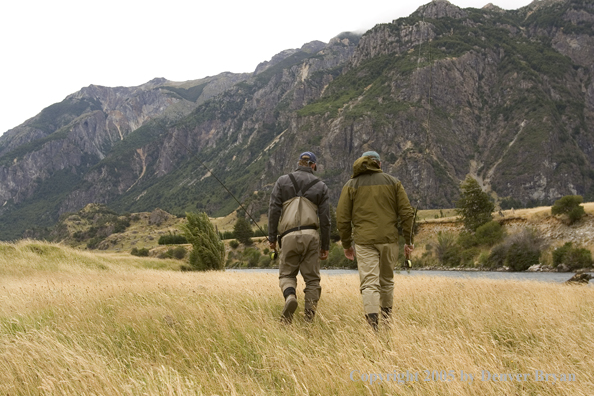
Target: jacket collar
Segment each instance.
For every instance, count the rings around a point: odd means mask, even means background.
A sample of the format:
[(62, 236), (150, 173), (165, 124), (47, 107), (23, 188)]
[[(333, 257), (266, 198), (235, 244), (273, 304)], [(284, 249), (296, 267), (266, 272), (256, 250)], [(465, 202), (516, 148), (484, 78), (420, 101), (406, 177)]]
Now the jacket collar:
[(310, 167), (306, 166), (298, 166), (296, 170), (295, 168), (295, 171), (300, 171), (307, 172), (313, 174), (313, 170)]

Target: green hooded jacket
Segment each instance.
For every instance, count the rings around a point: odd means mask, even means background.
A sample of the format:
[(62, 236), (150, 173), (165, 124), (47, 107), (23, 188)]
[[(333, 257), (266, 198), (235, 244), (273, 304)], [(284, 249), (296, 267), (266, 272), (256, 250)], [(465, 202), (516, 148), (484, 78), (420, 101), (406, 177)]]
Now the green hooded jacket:
[(344, 249), (350, 248), (354, 242), (360, 245), (367, 245), (389, 243), (398, 242), (398, 233), (397, 224), (400, 219), (406, 244), (413, 244), (412, 230), (414, 218), (414, 212), (406, 193), (399, 180), (383, 172), (374, 160), (369, 157), (361, 157), (354, 162), (352, 178), (344, 186), (341, 193), (336, 211), (337, 225)]

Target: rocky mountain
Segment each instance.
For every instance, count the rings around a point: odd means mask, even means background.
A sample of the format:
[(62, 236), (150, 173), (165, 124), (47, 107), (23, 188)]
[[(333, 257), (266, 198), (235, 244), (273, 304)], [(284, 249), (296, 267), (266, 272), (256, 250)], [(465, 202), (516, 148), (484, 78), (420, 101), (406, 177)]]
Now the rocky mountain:
[(89, 86), (0, 137), (0, 238), (15, 238), (32, 225), (49, 225), (63, 212), (74, 212), (90, 203), (108, 204), (115, 211), (151, 211), (156, 207), (178, 214), (188, 210), (205, 210), (211, 215), (223, 215), (238, 207), (216, 179), (223, 181), (230, 191), (256, 213), (265, 211), (267, 196), (276, 177), (293, 168), (299, 151), (314, 150), (320, 159), (319, 174), (330, 187), (334, 203), (350, 173), (353, 160), (369, 148), (381, 153), (384, 169), (402, 180), (413, 203), (423, 208), (452, 207), (458, 198), (459, 182), (471, 173), (503, 207), (549, 203), (566, 194), (581, 194), (588, 200), (594, 199), (594, 31), (594, 4), (584, 0), (537, 1), (521, 9), (507, 12), (489, 4), (482, 9), (461, 9), (445, 0), (436, 0), (419, 8), (413, 15), (376, 26), (361, 36), (344, 32), (328, 43), (314, 42), (282, 52), (257, 67), (254, 73), (239, 75), (227, 74), (186, 83), (173, 83), (159, 78), (136, 88), (109, 88)]

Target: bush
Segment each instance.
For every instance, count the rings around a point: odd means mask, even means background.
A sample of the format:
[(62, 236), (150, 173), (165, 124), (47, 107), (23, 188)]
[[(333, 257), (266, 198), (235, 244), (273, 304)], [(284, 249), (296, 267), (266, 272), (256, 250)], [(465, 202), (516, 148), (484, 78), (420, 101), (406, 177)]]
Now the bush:
[(186, 244), (188, 243), (187, 238), (182, 235), (174, 234), (169, 233), (168, 235), (163, 235), (159, 238), (158, 243), (160, 245), (181, 244)]
[(593, 261), (591, 252), (587, 249), (583, 248), (573, 247), (571, 242), (567, 242), (562, 247), (558, 248), (553, 251), (553, 265), (556, 267), (562, 264), (566, 265), (571, 270), (593, 266)]
[(539, 263), (542, 245), (542, 239), (532, 230), (526, 229), (507, 238), (500, 244), (495, 246), (492, 250), (487, 261), (487, 265), (492, 268), (496, 268), (506, 266), (515, 271), (523, 271), (527, 269), (532, 265)]
[(437, 257), (441, 265), (453, 267), (459, 265), (461, 260), (460, 247), (456, 244), (456, 240), (454, 234), (449, 233), (439, 232), (437, 236), (437, 242), (434, 249)]
[(187, 213), (187, 222), (182, 227), (186, 239), (191, 243), (193, 248), (189, 258), (189, 263), (192, 269), (197, 270), (219, 270), (224, 269), (225, 261), (225, 247), (214, 227), (205, 212), (197, 213)]
[(504, 265), (508, 249), (508, 247), (504, 244), (500, 244), (493, 247), (485, 263), (487, 267), (492, 268), (498, 268)]
[(247, 248), (244, 252), (244, 256), (247, 260), (247, 264), (248, 268), (252, 268), (258, 266), (259, 260), (260, 262), (261, 255), (260, 251), (254, 248)]
[(491, 221), (478, 227), (475, 234), (478, 244), (492, 246), (499, 242), (503, 239), (504, 235), (504, 229), (497, 221)]
[(258, 226), (255, 232), (252, 234), (256, 237), (267, 237), (268, 235), (268, 226), (266, 225), (265, 224), (263, 228), (259, 227)]
[(267, 255), (262, 255), (259, 260), (258, 265), (261, 268), (269, 268), (272, 261), (271, 257)]
[(526, 244), (520, 242), (518, 243), (512, 243), (507, 252), (505, 263), (507, 267), (514, 271), (525, 271), (531, 266), (539, 263), (540, 254), (541, 254), (540, 250)]
[(551, 210), (552, 215), (567, 215), (570, 225), (581, 219), (585, 214), (584, 208), (580, 205), (583, 201), (583, 197), (578, 195), (569, 195), (563, 197), (555, 202)]
[(149, 255), (149, 249), (145, 248), (141, 248), (139, 249), (135, 247), (131, 250), (130, 254), (135, 256), (144, 257), (148, 257)]
[(239, 246), (240, 245), (238, 241), (237, 240), (233, 240), (229, 242), (230, 247), (234, 249), (237, 249)]
[(104, 240), (104, 237), (96, 236), (94, 236), (88, 241), (87, 246), (88, 249), (93, 249), (97, 248), (100, 243)]
[(232, 239), (236, 237), (232, 231), (225, 231), (218, 234), (220, 234), (220, 238), (223, 240)]
[(347, 259), (344, 255), (344, 249), (339, 245), (334, 243), (330, 247), (328, 258), (326, 261), (321, 262), (321, 265), (329, 267), (340, 268), (344, 268), (357, 269), (357, 263), (356, 258), (352, 261)]
[(477, 239), (476, 235), (466, 230), (460, 232), (457, 242), (462, 248), (467, 249), (477, 246), (479, 243)]
[(481, 252), (480, 248), (476, 247), (471, 248), (460, 251), (460, 263), (462, 266), (469, 267), (474, 267), (475, 259)]
[(170, 249), (172, 258), (180, 260), (186, 257), (187, 251), (184, 247), (180, 246), (177, 247), (173, 249)]

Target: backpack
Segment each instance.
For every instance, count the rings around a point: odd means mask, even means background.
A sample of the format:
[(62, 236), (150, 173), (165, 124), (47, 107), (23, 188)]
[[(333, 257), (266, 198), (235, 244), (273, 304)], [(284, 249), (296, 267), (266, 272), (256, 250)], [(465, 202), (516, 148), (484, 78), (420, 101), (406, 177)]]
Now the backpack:
[(319, 223), (317, 210), (317, 206), (307, 198), (303, 196), (307, 190), (322, 180), (316, 178), (300, 190), (294, 175), (290, 172), (289, 176), (296, 192), (296, 196), (284, 202), (279, 222), (278, 231), (280, 235), (279, 241), (287, 234), (291, 232), (307, 229), (315, 229), (319, 228)]

